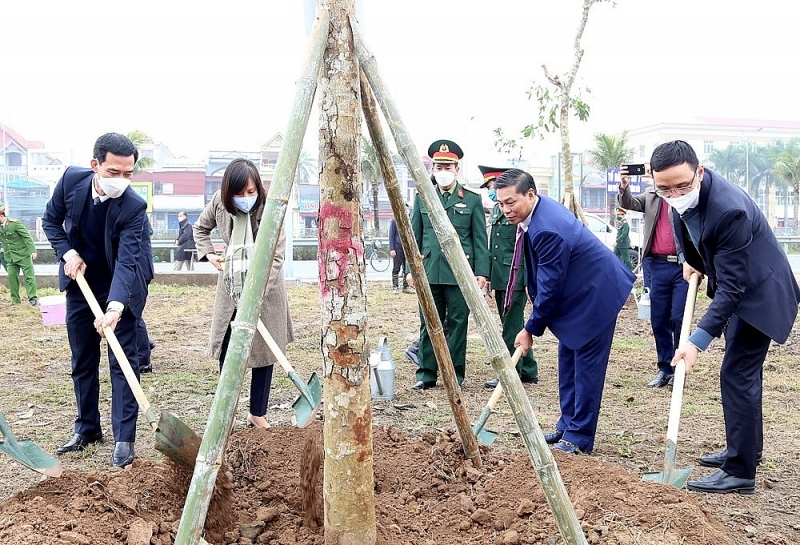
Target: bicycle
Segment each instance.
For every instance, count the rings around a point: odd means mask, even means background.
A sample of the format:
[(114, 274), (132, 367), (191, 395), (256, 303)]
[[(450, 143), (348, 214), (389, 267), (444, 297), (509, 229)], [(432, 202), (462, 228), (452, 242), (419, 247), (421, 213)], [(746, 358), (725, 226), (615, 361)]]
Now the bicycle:
[(376, 272), (382, 272), (387, 270), (391, 262), (391, 259), (387, 251), (383, 249), (381, 241), (377, 239), (372, 239), (367, 246), (367, 250), (365, 254), (365, 261), (369, 262), (369, 263)]

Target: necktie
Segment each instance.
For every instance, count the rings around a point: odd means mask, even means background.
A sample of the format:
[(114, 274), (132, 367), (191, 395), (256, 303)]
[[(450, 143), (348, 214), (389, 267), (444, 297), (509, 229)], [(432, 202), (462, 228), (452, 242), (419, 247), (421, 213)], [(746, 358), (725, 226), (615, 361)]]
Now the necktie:
[(93, 201), (95, 206), (101, 204), (101, 200), (99, 196), (97, 197), (95, 197)]
[(512, 300), (521, 258), (523, 252), (524, 234), (521, 226), (517, 227), (515, 246), (509, 278), (509, 279), (506, 289), (504, 304), (504, 313), (508, 311)]
[(451, 194), (449, 191), (446, 191), (442, 193), (443, 199), (443, 204), (446, 205), (449, 199)]

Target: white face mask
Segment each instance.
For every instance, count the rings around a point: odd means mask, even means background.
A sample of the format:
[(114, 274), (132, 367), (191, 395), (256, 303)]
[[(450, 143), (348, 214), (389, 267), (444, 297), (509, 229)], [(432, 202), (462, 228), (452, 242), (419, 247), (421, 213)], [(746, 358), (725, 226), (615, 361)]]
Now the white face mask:
[(693, 190), (686, 194), (681, 196), (677, 196), (665, 199), (665, 201), (681, 215), (698, 204), (699, 198), (700, 188), (698, 184)]
[(245, 213), (249, 213), (252, 208), (255, 204), (259, 196), (255, 195), (257, 196), (233, 197), (234, 205), (240, 210)]
[(98, 185), (109, 198), (117, 198), (121, 196), (130, 185), (131, 181), (130, 179), (117, 177), (113, 178), (109, 178), (101, 177), (98, 173), (97, 176)]
[(439, 186), (446, 190), (452, 185), (455, 179), (455, 173), (445, 170), (435, 171), (434, 176)]

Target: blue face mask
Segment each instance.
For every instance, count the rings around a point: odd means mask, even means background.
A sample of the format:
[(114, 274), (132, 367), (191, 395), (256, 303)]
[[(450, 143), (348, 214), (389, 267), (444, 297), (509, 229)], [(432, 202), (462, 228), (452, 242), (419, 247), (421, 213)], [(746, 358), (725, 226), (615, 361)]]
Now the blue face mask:
[(488, 192), (488, 197), (494, 202), (498, 202), (497, 194), (495, 189), (489, 189)]
[(233, 197), (234, 205), (240, 210), (245, 213), (249, 213), (252, 208), (257, 202), (258, 196), (251, 196), (239, 197), (235, 196)]

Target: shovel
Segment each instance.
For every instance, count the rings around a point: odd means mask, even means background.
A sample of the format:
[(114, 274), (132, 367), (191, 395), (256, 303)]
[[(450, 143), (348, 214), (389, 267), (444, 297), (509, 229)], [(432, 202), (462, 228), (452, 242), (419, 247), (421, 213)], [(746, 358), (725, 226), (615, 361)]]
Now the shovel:
[[(679, 424), (686, 365), (682, 358), (676, 365), (674, 375), (674, 383), (672, 393), (668, 423), (666, 452), (665, 450), (664, 472), (650, 472), (644, 474), (643, 480), (668, 484), (680, 489), (685, 486), (694, 467), (676, 469), (675, 464)], [(692, 273), (689, 282), (686, 304), (684, 311), (680, 335), (679, 346), (683, 346), (687, 341), (692, 320), (699, 281), (699, 274)]]
[(317, 412), (321, 401), (322, 391), (322, 385), (316, 373), (312, 373), (307, 385), (294, 370), (288, 360), (259, 317), (257, 328), (259, 332), (287, 375), (301, 393), (295, 400), (292, 406), (294, 411), (294, 421), (297, 427), (304, 428), (314, 421)]
[(23, 465), (35, 471), (50, 477), (59, 477), (62, 473), (62, 467), (59, 461), (32, 442), (27, 440), (17, 441), (13, 435), (9, 425), (3, 414), (0, 412), (0, 433), (3, 439), (0, 443), (0, 450)]
[[(146, 397), (115, 334), (111, 328), (105, 326), (104, 333), (107, 341), (117, 359), (129, 386), (146, 419), (155, 432), (155, 448), (178, 464), (188, 468), (194, 467), (201, 440), (190, 428), (176, 417), (166, 412), (162, 412), (159, 419)], [(96, 318), (103, 319), (104, 313), (80, 270), (75, 278)]]
[[(502, 383), (498, 382), (489, 399), (476, 422), (473, 426), (473, 431), (480, 442), (488, 446), (492, 444), (498, 435), (498, 433), (484, 428), (484, 427), (496, 404), (503, 392)], [(522, 355), (522, 349), (518, 346), (511, 358), (514, 367)]]

